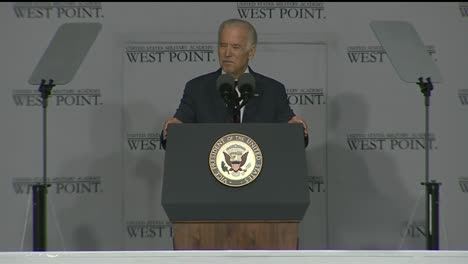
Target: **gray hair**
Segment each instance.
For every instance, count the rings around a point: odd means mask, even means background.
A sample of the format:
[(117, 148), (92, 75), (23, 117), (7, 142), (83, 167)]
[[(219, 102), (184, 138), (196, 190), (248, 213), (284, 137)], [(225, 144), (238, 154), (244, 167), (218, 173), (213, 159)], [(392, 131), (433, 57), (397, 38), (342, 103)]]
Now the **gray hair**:
[(221, 37), (221, 34), (223, 30), (226, 26), (243, 26), (247, 28), (248, 30), (248, 36), (250, 47), (251, 48), (257, 45), (257, 33), (255, 29), (252, 24), (247, 21), (240, 19), (232, 18), (234, 19), (229, 19), (222, 22), (219, 28), (218, 33), (218, 43)]

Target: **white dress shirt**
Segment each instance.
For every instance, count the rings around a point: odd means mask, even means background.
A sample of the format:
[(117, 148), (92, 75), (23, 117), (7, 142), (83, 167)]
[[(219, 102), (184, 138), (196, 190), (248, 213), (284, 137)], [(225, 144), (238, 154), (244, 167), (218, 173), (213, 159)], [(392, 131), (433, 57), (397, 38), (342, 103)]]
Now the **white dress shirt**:
[[(242, 123), (244, 110), (245, 106), (243, 106), (240, 110), (240, 123)], [(237, 85), (236, 84), (235, 90), (237, 91), (239, 98), (240, 96), (240, 92)], [(244, 73), (249, 73), (249, 68), (247, 67)], [(226, 74), (227, 73), (222, 70), (222, 74)], [(242, 100), (238, 103), (241, 104), (243, 100)], [(239, 79), (235, 79), (236, 83), (238, 80)]]

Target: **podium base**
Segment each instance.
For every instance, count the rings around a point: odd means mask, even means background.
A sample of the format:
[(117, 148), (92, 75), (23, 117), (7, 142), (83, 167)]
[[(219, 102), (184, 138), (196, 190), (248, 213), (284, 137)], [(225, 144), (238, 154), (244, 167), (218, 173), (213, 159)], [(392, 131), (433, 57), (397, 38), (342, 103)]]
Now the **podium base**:
[(173, 241), (175, 250), (298, 250), (298, 221), (198, 221), (196, 222), (174, 222), (174, 236)]

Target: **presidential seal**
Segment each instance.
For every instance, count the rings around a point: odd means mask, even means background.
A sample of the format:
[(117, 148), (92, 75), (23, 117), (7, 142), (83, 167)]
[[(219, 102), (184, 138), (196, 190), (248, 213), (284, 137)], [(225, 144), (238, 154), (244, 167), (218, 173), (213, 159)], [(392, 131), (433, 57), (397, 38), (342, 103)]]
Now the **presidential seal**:
[(251, 138), (245, 135), (237, 133), (227, 134), (216, 141), (211, 150), (209, 156), (209, 164), (211, 172), (216, 179), (223, 184), (232, 187), (240, 187), (249, 184), (257, 178), (262, 168), (263, 162), (263, 155), (257, 143)]

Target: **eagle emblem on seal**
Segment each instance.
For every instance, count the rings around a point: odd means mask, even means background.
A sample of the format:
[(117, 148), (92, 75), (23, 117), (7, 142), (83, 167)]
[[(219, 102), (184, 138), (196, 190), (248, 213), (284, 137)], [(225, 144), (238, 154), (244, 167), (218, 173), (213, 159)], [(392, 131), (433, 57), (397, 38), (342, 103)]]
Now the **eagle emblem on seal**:
[(225, 159), (226, 164), (230, 167), (229, 170), (230, 171), (238, 172), (239, 171), (243, 171), (242, 166), (246, 163), (249, 152), (245, 152), (239, 159), (237, 155), (233, 155), (233, 156), (230, 155), (225, 152), (223, 152)]

